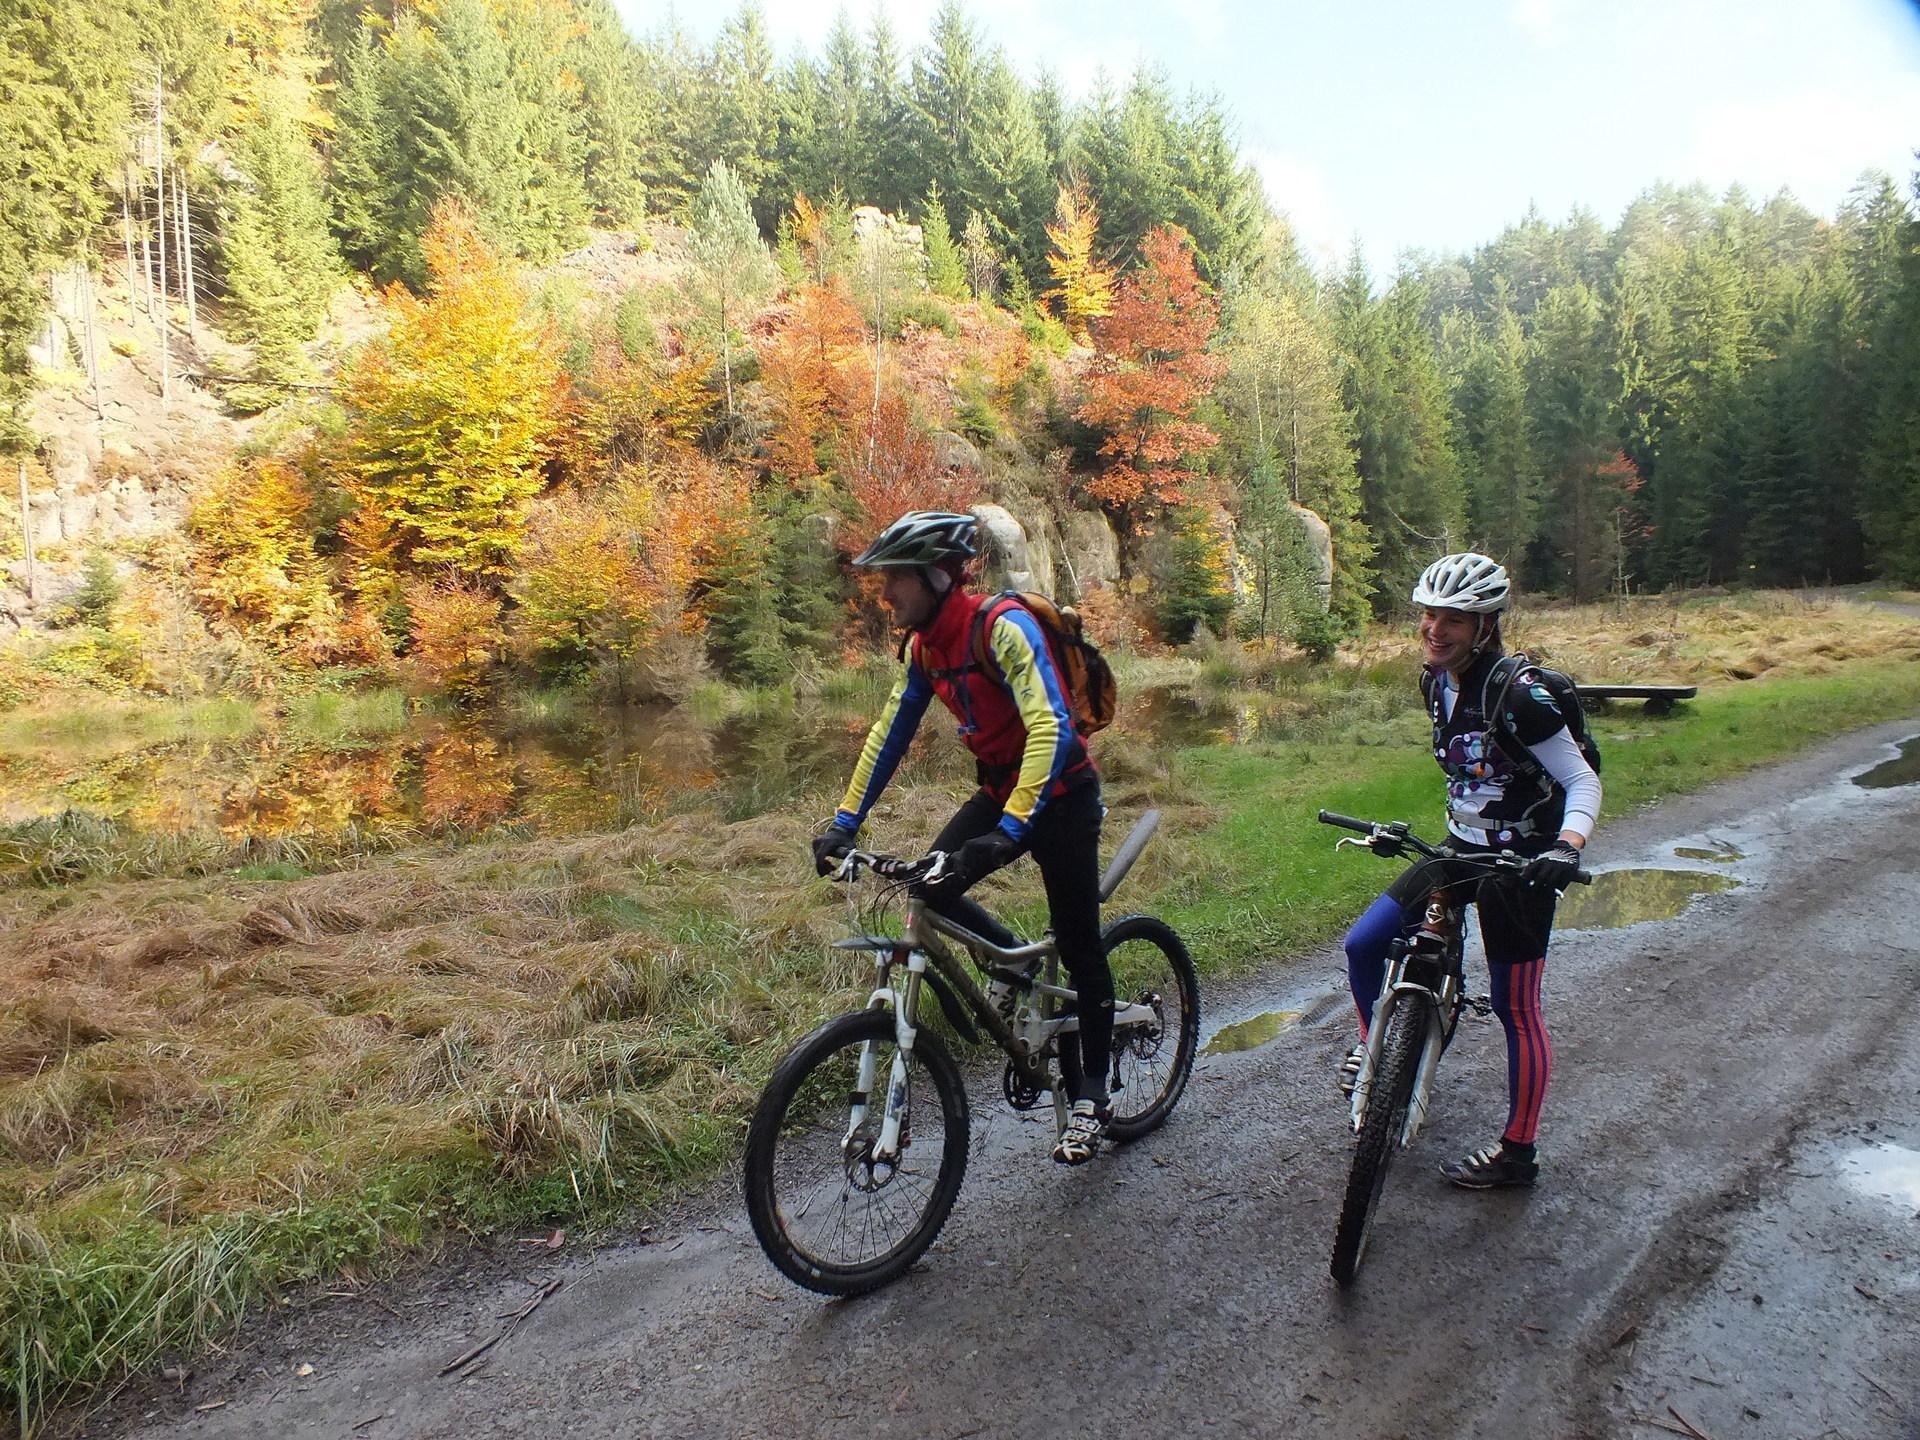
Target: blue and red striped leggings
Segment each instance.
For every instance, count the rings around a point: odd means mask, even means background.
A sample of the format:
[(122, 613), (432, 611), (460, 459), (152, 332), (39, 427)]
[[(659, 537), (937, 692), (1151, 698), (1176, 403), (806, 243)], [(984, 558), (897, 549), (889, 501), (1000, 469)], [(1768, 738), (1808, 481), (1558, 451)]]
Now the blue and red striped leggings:
[[(1481, 929), (1488, 951), (1492, 1006), (1505, 1031), (1508, 1056), (1509, 1117), (1502, 1138), (1516, 1143), (1533, 1144), (1552, 1067), (1552, 1048), (1541, 1010), (1540, 994), (1546, 947), (1535, 942), (1530, 960), (1507, 952), (1517, 926), (1487, 922), (1491, 917), (1483, 913)], [(1392, 942), (1410, 928), (1406, 907), (1390, 892), (1379, 897), (1348, 932), (1344, 942), (1352, 991), (1364, 1038), (1385, 976), (1387, 956)]]

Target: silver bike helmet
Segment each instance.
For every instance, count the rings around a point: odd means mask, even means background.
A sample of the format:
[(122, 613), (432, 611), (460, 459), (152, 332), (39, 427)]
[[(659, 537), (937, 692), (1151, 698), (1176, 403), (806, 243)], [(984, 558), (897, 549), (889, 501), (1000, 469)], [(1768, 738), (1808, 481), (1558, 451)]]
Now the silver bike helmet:
[(932, 511), (913, 511), (902, 515), (885, 528), (851, 563), (857, 567), (935, 567), (947, 561), (971, 559), (978, 553), (978, 522), (972, 514)]
[(1508, 606), (1510, 592), (1509, 578), (1504, 566), (1484, 555), (1472, 551), (1446, 555), (1428, 566), (1413, 589), (1411, 597), (1414, 604), (1426, 608), (1448, 608), (1476, 614), (1499, 614)]

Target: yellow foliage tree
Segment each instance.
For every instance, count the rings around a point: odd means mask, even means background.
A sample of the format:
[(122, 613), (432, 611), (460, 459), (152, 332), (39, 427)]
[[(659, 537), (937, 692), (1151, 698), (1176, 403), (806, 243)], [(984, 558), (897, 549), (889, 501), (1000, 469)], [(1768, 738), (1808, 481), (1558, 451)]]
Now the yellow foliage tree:
[(1057, 283), (1044, 294), (1058, 303), (1064, 322), (1077, 343), (1089, 344), (1091, 322), (1112, 312), (1115, 278), (1112, 269), (1100, 263), (1094, 253), (1098, 218), (1094, 203), (1082, 184), (1058, 189), (1055, 222), (1044, 227), (1054, 247), (1046, 259)]
[(519, 276), (483, 239), (470, 212), (455, 202), (441, 202), (423, 244), (432, 283), (424, 300), (394, 286), (385, 297), (391, 328), (359, 353), (346, 378), (344, 394), (351, 418), (342, 477), (361, 513), (351, 532), (361, 546), (363, 563), (413, 572), (448, 571), (471, 582), (495, 588), (509, 574), (522, 537), (528, 504), (545, 484), (545, 467), (561, 422), (565, 385), (558, 344), (550, 326), (532, 316)]

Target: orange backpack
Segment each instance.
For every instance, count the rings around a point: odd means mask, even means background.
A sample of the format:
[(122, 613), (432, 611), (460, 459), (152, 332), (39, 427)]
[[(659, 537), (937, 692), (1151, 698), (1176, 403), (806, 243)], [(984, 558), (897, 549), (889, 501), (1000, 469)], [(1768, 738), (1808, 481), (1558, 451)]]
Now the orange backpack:
[(1004, 680), (988, 645), (988, 630), (994, 619), (1016, 605), (1030, 613), (1039, 624), (1066, 688), (1077, 731), (1083, 739), (1112, 724), (1117, 708), (1117, 685), (1111, 669), (1098, 647), (1084, 633), (1083, 619), (1074, 608), (1058, 606), (1048, 597), (1036, 592), (1003, 591), (979, 607), (974, 618), (971, 649), (976, 662), (985, 672)]

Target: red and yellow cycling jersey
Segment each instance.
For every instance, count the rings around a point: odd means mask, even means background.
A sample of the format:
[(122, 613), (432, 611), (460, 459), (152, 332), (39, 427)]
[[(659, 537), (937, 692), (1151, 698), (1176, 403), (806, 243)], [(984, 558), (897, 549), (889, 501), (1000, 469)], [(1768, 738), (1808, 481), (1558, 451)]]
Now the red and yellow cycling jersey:
[[(1062, 792), (1070, 778), (1092, 770), (1086, 748), (1075, 728), (1065, 686), (1037, 620), (1020, 604), (959, 590), (947, 598), (929, 628), (914, 635), (906, 651), (903, 672), (869, 734), (834, 823), (856, 830), (899, 765), (931, 699), (937, 695), (959, 722), (959, 736), (978, 762), (981, 784), (1004, 805), (1000, 825), (1014, 840), (1024, 842), (1032, 823), (1050, 799)], [(998, 603), (986, 636), (996, 675), (977, 664), (971, 649), (974, 620), (981, 607)]]

